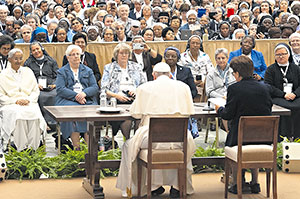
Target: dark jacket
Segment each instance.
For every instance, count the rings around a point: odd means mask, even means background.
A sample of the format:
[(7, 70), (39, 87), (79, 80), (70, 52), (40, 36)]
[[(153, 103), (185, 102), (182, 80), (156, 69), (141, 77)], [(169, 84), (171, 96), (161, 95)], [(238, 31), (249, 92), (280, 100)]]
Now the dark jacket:
[[(82, 64), (86, 65), (87, 66), (92, 69), (93, 72), (97, 83), (100, 81), (101, 77), (101, 76), (97, 62), (95, 54), (91, 53), (85, 51), (84, 54), (84, 60)], [(63, 64), (61, 65), (65, 66), (68, 62), (67, 58), (66, 57), (65, 55), (63, 59)], [(81, 59), (82, 61), (82, 56)]]
[(134, 9), (133, 9), (129, 12), (129, 16), (128, 17), (134, 20), (138, 19), (136, 18), (136, 14), (134, 13)]
[(231, 123), (229, 123), (229, 133), (227, 136), (225, 146), (233, 146), (237, 145), (238, 135), (238, 128), (239, 120), (240, 116), (256, 116), (271, 115), (272, 107), (272, 101), (270, 93), (270, 89), (269, 86), (252, 78), (244, 78), (244, 79), (228, 87), (226, 106), (224, 107), (220, 107), (217, 112), (219, 116), (226, 120), (231, 120)]
[[(55, 84), (57, 74), (57, 70), (59, 69), (56, 61), (51, 57), (47, 55), (44, 55), (44, 64), (42, 68), (42, 75), (46, 77), (47, 77), (47, 85), (51, 85)], [(24, 66), (26, 66), (30, 68), (33, 71), (36, 78), (40, 77), (40, 67), (35, 59), (31, 54), (28, 59), (25, 61)]]
[[(267, 68), (265, 75), (265, 83), (271, 85), (272, 89), (272, 97), (276, 97), (283, 98), (285, 94), (285, 92), (283, 92), (283, 85), (284, 81), (283, 79), (283, 75), (278, 64), (274, 63)], [(300, 68), (296, 65), (295, 64), (290, 62), (286, 77), (287, 78), (289, 83), (293, 83), (293, 87), (292, 90), (296, 97), (300, 97)]]
[(193, 76), (191, 72), (190, 68), (185, 67), (183, 66), (177, 65), (177, 70), (176, 79), (185, 83), (190, 87), (191, 93), (193, 98), (195, 98), (197, 94), (197, 92), (196, 85), (195, 85)]
[[(146, 72), (147, 76), (147, 81), (151, 81), (153, 80), (152, 71), (153, 73), (153, 68), (152, 66), (162, 61), (162, 57), (161, 55), (157, 53), (157, 57), (155, 58), (152, 57), (149, 52), (144, 52), (146, 51), (142, 52), (144, 68), (143, 67), (143, 72)], [(137, 62), (136, 58), (134, 54), (135, 53), (132, 53), (132, 57), (131, 61)]]

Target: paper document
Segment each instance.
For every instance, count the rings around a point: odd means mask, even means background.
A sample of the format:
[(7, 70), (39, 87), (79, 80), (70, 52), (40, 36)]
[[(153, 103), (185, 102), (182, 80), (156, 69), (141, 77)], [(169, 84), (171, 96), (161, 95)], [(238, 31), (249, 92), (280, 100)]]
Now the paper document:
[(227, 101), (223, 98), (209, 98), (208, 101), (210, 101), (212, 104), (220, 106), (225, 106), (226, 102)]

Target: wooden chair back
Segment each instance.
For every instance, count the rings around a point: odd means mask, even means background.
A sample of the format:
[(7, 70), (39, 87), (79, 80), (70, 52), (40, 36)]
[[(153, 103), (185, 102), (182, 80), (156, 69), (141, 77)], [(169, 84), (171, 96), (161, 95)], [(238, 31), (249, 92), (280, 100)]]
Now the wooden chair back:
[(238, 138), (238, 145), (247, 144), (263, 144), (267, 143), (276, 145), (277, 143), (278, 136), (277, 135), (278, 130), (279, 116), (241, 116), (239, 121)]
[(149, 142), (153, 143), (158, 142), (162, 143), (165, 142), (183, 142), (186, 137), (188, 125), (188, 117), (151, 117), (150, 119), (149, 132)]

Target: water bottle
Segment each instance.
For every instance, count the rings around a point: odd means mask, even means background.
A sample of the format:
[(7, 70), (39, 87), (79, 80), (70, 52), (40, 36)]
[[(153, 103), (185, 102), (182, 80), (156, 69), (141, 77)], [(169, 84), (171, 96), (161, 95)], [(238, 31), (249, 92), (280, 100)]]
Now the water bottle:
[(100, 94), (100, 107), (106, 107), (107, 105), (106, 92), (104, 91), (103, 90)]
[(105, 151), (104, 141), (103, 137), (100, 137), (100, 139), (98, 143), (99, 149), (99, 151)]

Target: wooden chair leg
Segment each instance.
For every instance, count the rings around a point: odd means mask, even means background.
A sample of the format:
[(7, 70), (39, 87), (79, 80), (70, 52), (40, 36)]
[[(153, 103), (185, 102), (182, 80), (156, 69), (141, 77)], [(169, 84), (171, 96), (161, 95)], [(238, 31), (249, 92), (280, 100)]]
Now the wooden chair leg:
[(237, 166), (237, 189), (238, 199), (242, 199), (242, 168), (239, 166)]
[(267, 193), (266, 192), (268, 199), (270, 196), (270, 169), (266, 169), (266, 191)]
[(148, 167), (147, 168), (147, 199), (151, 199), (151, 191), (152, 185), (151, 181), (152, 175), (152, 169)]
[(183, 170), (181, 169), (177, 169), (178, 177), (178, 187), (180, 194), (180, 198), (184, 197), (183, 196), (183, 186), (182, 188), (183, 182), (182, 184), (183, 176), (182, 178)]
[(227, 161), (229, 161), (226, 157), (225, 159), (225, 196), (224, 194), (225, 199), (227, 199), (228, 195), (228, 191), (229, 179), (229, 162)]
[(216, 142), (216, 146), (218, 149), (219, 145), (219, 121), (218, 117), (215, 118), (216, 126), (216, 139), (215, 137)]
[(115, 141), (113, 133), (112, 136), (112, 149), (115, 149)]
[(109, 124), (107, 120), (105, 125), (106, 127), (106, 136), (108, 136), (109, 126)]
[(141, 186), (142, 172), (142, 165), (140, 160), (138, 158), (137, 164), (138, 162), (138, 174), (137, 172), (138, 178), (138, 198), (142, 197), (141, 196)]
[(183, 183), (183, 198), (185, 199), (187, 195), (187, 167), (186, 164), (183, 170), (183, 178), (182, 183), (183, 181), (182, 185)]
[(277, 199), (277, 169), (276, 160), (275, 163), (273, 166), (272, 173), (273, 187), (272, 186), (273, 190), (273, 199)]
[(58, 121), (56, 125), (56, 130), (58, 141), (58, 156), (60, 154), (61, 150), (61, 134), (60, 125)]
[(210, 126), (210, 118), (207, 118), (206, 132), (205, 139), (205, 143), (207, 143), (209, 130)]

